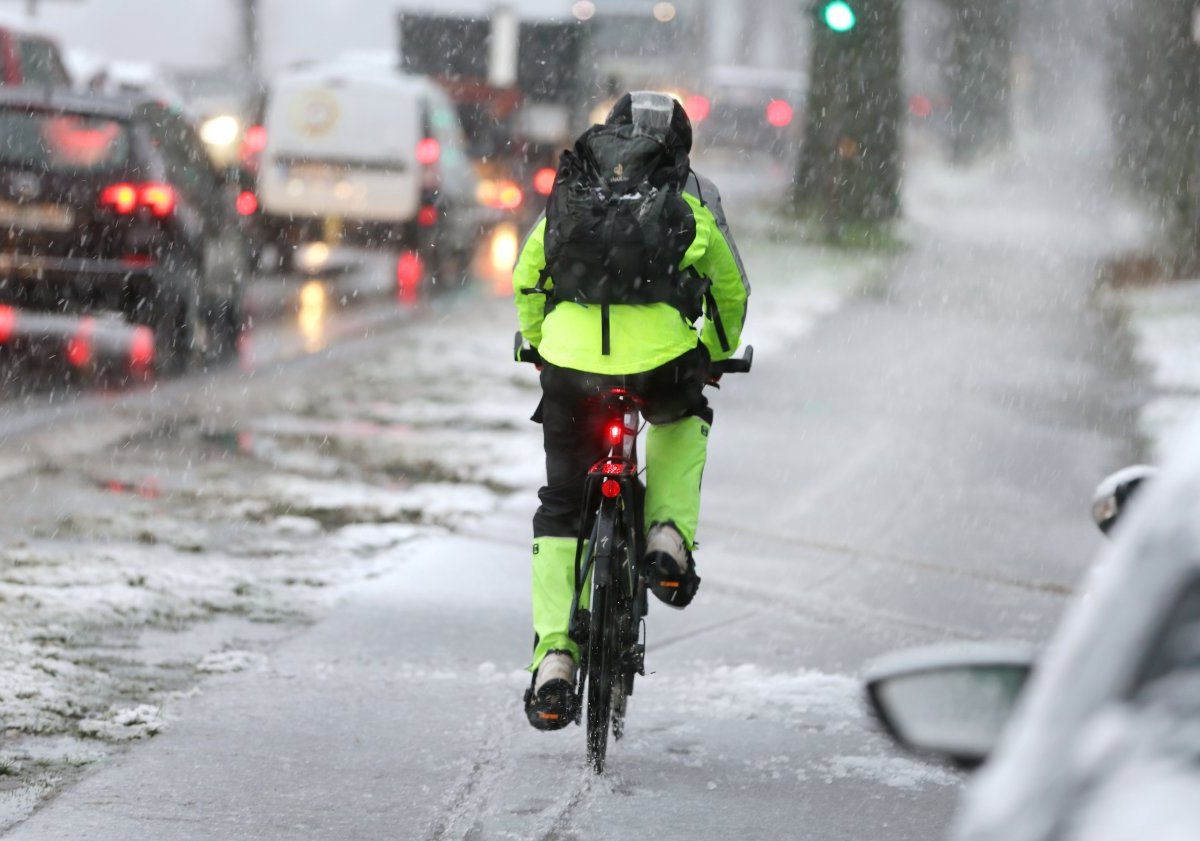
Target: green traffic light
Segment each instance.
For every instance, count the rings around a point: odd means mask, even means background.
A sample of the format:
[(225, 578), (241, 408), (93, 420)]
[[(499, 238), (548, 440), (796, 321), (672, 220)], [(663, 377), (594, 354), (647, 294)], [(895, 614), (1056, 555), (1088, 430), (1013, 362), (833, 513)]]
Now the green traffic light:
[(844, 0), (834, 0), (834, 2), (827, 3), (822, 10), (822, 16), (825, 23), (832, 31), (839, 33), (845, 33), (850, 31), (856, 26), (857, 20), (854, 10), (850, 4)]

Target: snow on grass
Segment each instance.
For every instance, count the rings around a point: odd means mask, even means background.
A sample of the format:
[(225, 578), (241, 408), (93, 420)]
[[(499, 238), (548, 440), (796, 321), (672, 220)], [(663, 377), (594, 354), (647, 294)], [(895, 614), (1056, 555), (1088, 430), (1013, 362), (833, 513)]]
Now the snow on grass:
[(53, 792), (59, 779), (51, 775), (42, 775), (16, 789), (7, 791), (0, 791), (0, 832), (28, 817), (40, 804), (47, 797)]
[(196, 666), (197, 671), (214, 674), (225, 674), (263, 668), (267, 662), (266, 656), (260, 653), (242, 650), (229, 650), (220, 652), (215, 652), (204, 657)]
[(141, 704), (131, 707), (113, 707), (100, 718), (83, 718), (77, 726), (81, 735), (102, 739), (109, 742), (133, 741), (155, 735), (165, 729), (166, 724), (161, 707), (148, 704)]

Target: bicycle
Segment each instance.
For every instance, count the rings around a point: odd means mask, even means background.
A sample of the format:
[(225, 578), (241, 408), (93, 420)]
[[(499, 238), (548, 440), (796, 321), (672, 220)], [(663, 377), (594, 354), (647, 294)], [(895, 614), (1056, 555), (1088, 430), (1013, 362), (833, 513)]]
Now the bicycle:
[[(579, 678), (575, 689), (574, 723), (580, 724), (586, 700), (587, 760), (597, 774), (604, 771), (610, 726), (614, 740), (623, 738), (627, 700), (633, 693), (634, 677), (645, 674), (645, 620), (648, 611), (643, 512), (645, 490), (637, 460), (637, 441), (642, 425), (635, 397), (621, 388), (606, 393), (600, 407), (604, 440), (597, 450), (605, 454), (592, 466), (585, 481), (583, 511), (588, 512), (577, 540), (569, 633), (580, 649)], [(710, 364), (710, 386), (723, 374), (750, 372), (754, 349), (748, 345), (742, 357)], [(515, 355), (519, 362), (542, 363), (535, 349), (523, 347), (520, 333), (516, 334)], [(580, 607), (590, 580), (588, 607)]]

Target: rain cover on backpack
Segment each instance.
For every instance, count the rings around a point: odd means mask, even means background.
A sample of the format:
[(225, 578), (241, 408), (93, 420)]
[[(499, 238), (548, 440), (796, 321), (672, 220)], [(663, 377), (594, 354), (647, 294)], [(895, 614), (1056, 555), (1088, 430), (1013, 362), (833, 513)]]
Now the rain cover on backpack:
[(552, 299), (599, 305), (667, 303), (677, 307), (690, 322), (701, 315), (704, 287), (697, 277), (681, 272), (679, 265), (696, 234), (695, 216), (681, 193), (690, 169), (686, 150), (671, 150), (659, 140), (640, 131), (633, 125), (596, 125), (583, 134), (572, 149), (563, 153), (547, 206), (545, 236), (546, 269), (540, 287), (548, 276), (553, 282)]

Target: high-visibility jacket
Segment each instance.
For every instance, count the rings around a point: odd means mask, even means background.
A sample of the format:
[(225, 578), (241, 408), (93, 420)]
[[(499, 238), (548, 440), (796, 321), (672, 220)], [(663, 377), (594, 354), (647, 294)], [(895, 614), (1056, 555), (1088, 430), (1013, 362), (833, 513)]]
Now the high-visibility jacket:
[[(655, 369), (703, 343), (715, 361), (727, 359), (737, 350), (746, 315), (750, 287), (741, 260), (725, 220), (717, 190), (710, 180), (690, 177), (683, 196), (693, 211), (697, 235), (685, 254), (679, 268), (690, 268), (709, 281), (711, 295), (700, 332), (678, 309), (667, 303), (609, 306), (609, 354), (602, 353), (602, 307), (557, 300), (547, 314), (547, 296), (522, 291), (535, 288), (546, 264), (544, 248), (545, 218), (539, 220), (523, 244), (514, 272), (514, 291), (522, 336), (547, 362), (560, 367), (606, 375), (632, 374)], [(552, 276), (543, 285), (552, 290)]]

